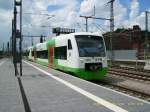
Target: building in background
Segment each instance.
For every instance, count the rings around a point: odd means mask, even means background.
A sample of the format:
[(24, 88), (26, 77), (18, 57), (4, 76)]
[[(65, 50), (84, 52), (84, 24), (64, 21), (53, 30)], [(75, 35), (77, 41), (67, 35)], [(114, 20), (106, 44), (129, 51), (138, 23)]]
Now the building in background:
[[(137, 25), (136, 25), (131, 29), (120, 28), (111, 33), (109, 32), (108, 32), (104, 34), (103, 35), (105, 40), (106, 46), (108, 51), (110, 51), (110, 38), (112, 35), (112, 41), (113, 45), (112, 46), (114, 51), (115, 57), (117, 60), (119, 56), (120, 59), (124, 59), (125, 56), (128, 59), (144, 59), (145, 53), (146, 55), (145, 50), (145, 39), (146, 31), (141, 30), (141, 28)], [(148, 32), (148, 43), (150, 43), (150, 32)], [(149, 47), (149, 46), (150, 45), (146, 46)], [(123, 57), (120, 56), (122, 55)], [(117, 51), (117, 55), (116, 53)], [(131, 56), (132, 54), (132, 58)]]

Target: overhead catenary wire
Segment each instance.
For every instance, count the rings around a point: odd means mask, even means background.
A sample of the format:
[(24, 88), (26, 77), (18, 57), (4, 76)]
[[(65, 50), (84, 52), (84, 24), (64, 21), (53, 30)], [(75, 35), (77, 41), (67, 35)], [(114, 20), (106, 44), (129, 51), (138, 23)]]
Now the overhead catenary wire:
[(84, 29), (82, 25), (78, 22), (76, 24), (79, 29), (80, 27), (80, 31), (84, 31)]
[[(97, 23), (92, 23), (98, 26), (100, 28), (105, 32), (109, 31), (103, 27), (99, 24)], [(109, 27), (108, 25), (107, 27)]]
[(98, 24), (92, 23), (97, 29), (103, 33), (105, 33), (105, 31), (98, 26), (96, 25)]
[(51, 14), (53, 15), (46, 13), (33, 13), (29, 12), (24, 12), (23, 14), (32, 15), (36, 15), (40, 16), (38, 15), (45, 16), (50, 16), (54, 17), (56, 15)]

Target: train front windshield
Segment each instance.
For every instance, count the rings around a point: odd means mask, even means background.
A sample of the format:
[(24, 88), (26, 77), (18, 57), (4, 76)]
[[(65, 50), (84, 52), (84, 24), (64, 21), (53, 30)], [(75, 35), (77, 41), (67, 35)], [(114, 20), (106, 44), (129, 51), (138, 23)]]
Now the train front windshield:
[(105, 48), (104, 43), (102, 37), (98, 36), (86, 35), (77, 35), (75, 36), (79, 52), (79, 56), (82, 57), (104, 57), (105, 55)]

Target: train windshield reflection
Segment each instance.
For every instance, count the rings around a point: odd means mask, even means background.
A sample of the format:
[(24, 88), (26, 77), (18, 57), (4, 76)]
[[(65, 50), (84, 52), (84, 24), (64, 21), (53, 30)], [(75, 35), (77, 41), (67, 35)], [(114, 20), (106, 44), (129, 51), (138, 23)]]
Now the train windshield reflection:
[(104, 43), (102, 37), (98, 36), (86, 35), (76, 35), (75, 38), (76, 36), (76, 40), (79, 52), (79, 56), (82, 57), (104, 57), (105, 55), (105, 48)]

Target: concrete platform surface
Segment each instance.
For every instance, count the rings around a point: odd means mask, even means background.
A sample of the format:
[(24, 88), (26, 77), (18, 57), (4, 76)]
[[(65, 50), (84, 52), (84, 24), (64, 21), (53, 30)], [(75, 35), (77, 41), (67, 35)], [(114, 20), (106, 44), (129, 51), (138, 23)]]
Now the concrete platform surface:
[(24, 109), (24, 108), (21, 96), (19, 87), (17, 79), (15, 78), (13, 65), (12, 64), (10, 61), (2, 59), (1, 61), (0, 59), (0, 112), (25, 112)]
[[(23, 62), (23, 76), (19, 79), (21, 79), (22, 84), (29, 107), (31, 111), (32, 112), (149, 112), (150, 108), (150, 103), (147, 102), (130, 96), (119, 93), (101, 86), (96, 85), (78, 78), (74, 77), (62, 72), (47, 68), (37, 64), (29, 62)], [(0, 63), (0, 82), (3, 86), (0, 85), (0, 89), (4, 91), (6, 86), (9, 88), (13, 86), (14, 91), (5, 91), (5, 93), (1, 96), (1, 90), (0, 92), (0, 111), (4, 112), (6, 111), (2, 111), (7, 108), (15, 108), (16, 106), (16, 102), (13, 106), (13, 103), (9, 102), (9, 100), (12, 96), (11, 97), (11, 93), (15, 93), (13, 99), (13, 100), (17, 102), (17, 112), (21, 112), (25, 110), (23, 105), (24, 101), (21, 96), (22, 93), (20, 93), (18, 81), (14, 74), (12, 67), (12, 63), (8, 60), (1, 64)], [(8, 81), (10, 85), (5, 84), (4, 80)], [(6, 112), (14, 112), (9, 109)], [(4, 109), (1, 108), (1, 107), (5, 105)], [(2, 98), (5, 102), (3, 104)], [(3, 69), (7, 69), (4, 72)], [(10, 75), (8, 75), (8, 72), (10, 72)], [(3, 73), (1, 73), (2, 70)], [(11, 66), (10, 68), (8, 67)]]

